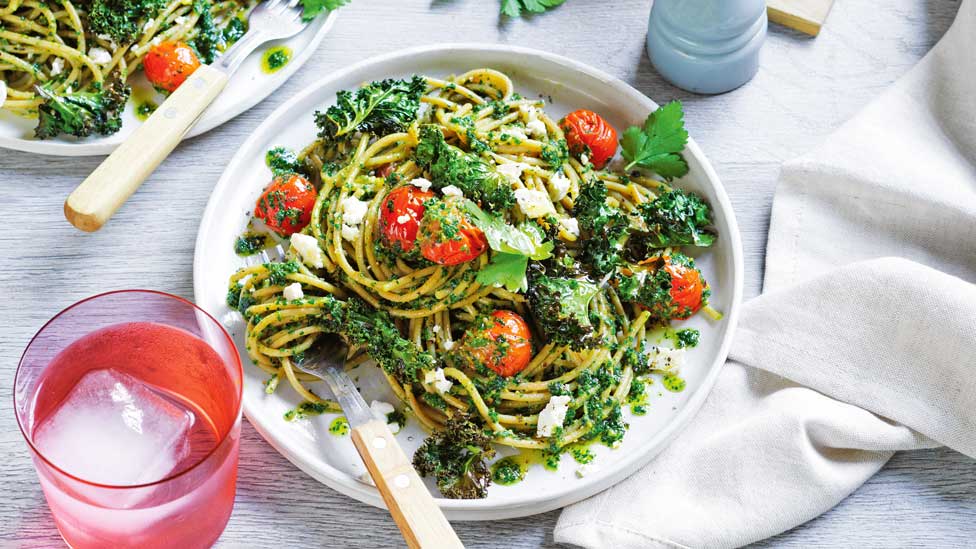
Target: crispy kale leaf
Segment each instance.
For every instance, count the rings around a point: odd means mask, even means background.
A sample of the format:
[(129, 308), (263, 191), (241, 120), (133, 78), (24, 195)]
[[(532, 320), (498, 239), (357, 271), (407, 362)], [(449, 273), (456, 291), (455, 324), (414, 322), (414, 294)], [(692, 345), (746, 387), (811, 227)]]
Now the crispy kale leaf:
[(583, 233), (580, 260), (588, 266), (594, 274), (601, 276), (612, 272), (620, 260), (619, 240), (627, 233), (630, 224), (626, 215), (618, 209), (606, 203), (607, 191), (605, 184), (597, 179), (581, 183), (579, 194), (574, 205), (574, 214), (579, 222), (580, 229)]
[(36, 89), (43, 101), (39, 107), (39, 123), (35, 130), (35, 136), (40, 139), (52, 138), (64, 133), (79, 137), (86, 137), (94, 134), (109, 135), (118, 131), (122, 125), (121, 114), (131, 91), (121, 79), (114, 78), (103, 84), (102, 89), (89, 92), (79, 92), (67, 94), (59, 94), (47, 87), (39, 85)]
[(271, 170), (274, 176), (294, 174), (306, 175), (307, 170), (303, 162), (299, 161), (298, 157), (294, 151), (284, 147), (278, 146), (270, 149), (266, 152), (265, 159), (265, 163)]
[(108, 35), (121, 44), (131, 42), (140, 32), (143, 21), (153, 18), (162, 7), (166, 5), (166, 0), (91, 0), (82, 4), (87, 12), (89, 26), (93, 33)]
[(405, 130), (417, 117), (420, 104), (420, 98), (426, 89), (426, 82), (423, 77), (415, 76), (410, 80), (399, 80), (389, 79), (373, 82), (353, 92), (344, 90), (337, 93), (337, 104), (328, 108), (325, 112), (315, 112), (315, 122), (319, 129), (319, 137), (328, 142), (332, 142), (343, 136), (350, 135), (356, 132), (368, 132), (380, 136)]
[(714, 243), (715, 235), (706, 228), (712, 223), (709, 205), (697, 195), (674, 189), (657, 197), (654, 201), (641, 204), (639, 208), (640, 213), (648, 227), (648, 232), (636, 239), (648, 248), (655, 249), (691, 245), (707, 247)]
[(631, 126), (625, 131), (621, 140), (622, 155), (629, 162), (625, 169), (629, 170), (635, 167), (641, 167), (649, 169), (668, 180), (685, 175), (688, 171), (687, 163), (680, 154), (687, 143), (688, 135), (684, 127), (682, 107), (680, 101), (673, 101), (648, 114), (643, 127)]
[(589, 304), (599, 291), (599, 286), (584, 279), (579, 279), (547, 276), (543, 274), (537, 274), (531, 278), (527, 296), (531, 313), (536, 322), (550, 341), (558, 345), (568, 345), (574, 350), (579, 351), (592, 345), (594, 330), (589, 318)]
[(302, 0), (303, 10), (303, 20), (307, 21), (311, 20), (324, 11), (330, 11), (335, 10), (344, 5), (348, 4), (351, 0)]
[(516, 202), (510, 181), (475, 154), (465, 152), (447, 143), (440, 129), (434, 125), (425, 125), (420, 128), (418, 144), (415, 153), (415, 161), (430, 173), (432, 182), (437, 190), (452, 185), (461, 189), (466, 196), (485, 205), (489, 210), (498, 211), (509, 208)]
[(413, 465), (422, 476), (433, 476), (436, 480), (439, 490), (445, 497), (455, 499), (476, 499), (486, 497), (491, 475), (486, 460), (492, 458), (496, 452), (491, 445), (492, 438), (464, 412), (457, 411), (448, 420), (443, 429), (432, 433), (415, 453), (413, 459)]
[(563, 4), (566, 0), (501, 0), (501, 13), (510, 17), (520, 17), (524, 11), (529, 13), (536, 14), (545, 12), (545, 11)]

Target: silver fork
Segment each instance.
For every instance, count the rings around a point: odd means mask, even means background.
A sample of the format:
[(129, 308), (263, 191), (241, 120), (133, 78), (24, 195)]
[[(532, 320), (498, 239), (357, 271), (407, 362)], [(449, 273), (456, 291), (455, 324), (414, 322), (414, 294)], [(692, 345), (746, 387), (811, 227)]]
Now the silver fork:
[(347, 419), (351, 430), (351, 437), (385, 503), (408, 545), (414, 547), (464, 548), (462, 544), (388, 427), (385, 420), (376, 419), (343, 367), (349, 348), (337, 335), (325, 334), (317, 338), (316, 345), (302, 360), (293, 362), (299, 370), (322, 379), (328, 384)]
[(137, 130), (68, 196), (64, 209), (66, 218), (77, 228), (89, 232), (98, 230), (173, 150), (210, 104), (222, 91), (231, 75), (254, 49), (267, 41), (288, 38), (298, 33), (308, 25), (302, 18), (302, 8), (297, 0), (268, 0), (257, 5), (249, 15), (249, 31), (212, 65), (202, 65), (189, 76)]

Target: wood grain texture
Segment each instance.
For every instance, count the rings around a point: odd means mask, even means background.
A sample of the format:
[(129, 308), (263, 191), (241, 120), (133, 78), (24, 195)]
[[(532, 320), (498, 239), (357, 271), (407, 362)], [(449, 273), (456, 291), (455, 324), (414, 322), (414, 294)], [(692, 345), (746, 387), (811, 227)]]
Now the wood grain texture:
[(835, 0), (767, 0), (767, 9), (769, 21), (789, 27), (812, 36), (818, 35)]
[[(60, 309), (95, 292), (123, 288), (156, 288), (192, 298), (191, 270), (194, 238), (208, 195), (239, 144), (282, 102), (330, 72), (368, 57), (423, 43), (473, 41), (516, 44), (548, 50), (597, 66), (627, 81), (659, 102), (680, 98), (685, 104), (688, 129), (709, 157), (728, 190), (740, 224), (745, 249), (746, 297), (760, 292), (770, 205), (781, 163), (806, 152), (908, 70), (940, 38), (957, 11), (959, 0), (839, 0), (833, 8), (830, 23), (816, 40), (773, 25), (756, 78), (742, 88), (721, 96), (696, 96), (668, 85), (652, 70), (643, 49), (649, 5), (648, 0), (618, 0), (612, 3), (573, 0), (547, 14), (522, 20), (499, 20), (495, 0), (353, 0), (311, 61), (270, 99), (225, 125), (182, 144), (100, 232), (83, 235), (66, 223), (60, 209), (66, 194), (98, 165), (100, 158), (52, 158), (0, 150), (0, 207), (8, 228), (0, 234), (0, 296), (0, 394), (0, 455), (3, 465), (0, 547), (57, 547), (59, 543), (10, 406), (15, 363), (32, 334)], [(823, 517), (760, 544), (765, 547), (972, 547), (976, 534), (976, 463), (946, 449), (899, 454), (872, 480)], [(360, 504), (314, 481), (281, 458), (245, 421), (236, 509), (217, 547), (398, 547), (403, 543), (389, 513)], [(558, 511), (537, 516), (489, 523), (453, 523), (465, 545), (474, 548), (552, 547), (552, 530)]]

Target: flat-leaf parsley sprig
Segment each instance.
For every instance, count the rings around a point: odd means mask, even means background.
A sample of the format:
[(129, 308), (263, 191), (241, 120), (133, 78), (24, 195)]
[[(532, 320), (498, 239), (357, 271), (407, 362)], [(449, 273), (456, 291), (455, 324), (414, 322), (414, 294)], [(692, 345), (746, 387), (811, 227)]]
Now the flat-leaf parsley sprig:
[(535, 14), (542, 13), (548, 10), (563, 4), (566, 0), (501, 0), (501, 13), (510, 17), (519, 17), (523, 15), (523, 11)]
[(687, 146), (688, 134), (684, 127), (682, 106), (680, 101), (673, 101), (648, 114), (643, 127), (631, 126), (625, 131), (621, 140), (622, 155), (628, 162), (624, 170), (630, 170), (636, 167), (649, 169), (668, 180), (688, 174), (688, 165), (680, 153)]
[(351, 0), (302, 0), (303, 12), (303, 20), (307, 21), (311, 20), (324, 11), (332, 11), (349, 3)]

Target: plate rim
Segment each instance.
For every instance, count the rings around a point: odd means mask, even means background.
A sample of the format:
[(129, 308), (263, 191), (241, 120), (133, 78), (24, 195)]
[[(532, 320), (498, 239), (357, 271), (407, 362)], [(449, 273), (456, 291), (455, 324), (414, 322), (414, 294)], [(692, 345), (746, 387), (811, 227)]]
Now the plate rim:
[[(530, 516), (566, 506), (592, 496), (611, 487), (644, 466), (667, 446), (697, 413), (710, 393), (727, 358), (738, 322), (742, 299), (744, 276), (744, 258), (739, 228), (729, 196), (710, 162), (693, 139), (689, 138), (687, 150), (700, 164), (713, 188), (728, 225), (732, 263), (732, 281), (730, 306), (724, 317), (728, 326), (717, 353), (697, 391), (667, 425), (609, 470), (595, 474), (593, 480), (559, 496), (543, 495), (491, 500), (457, 500), (435, 497), (435, 501), (450, 520), (492, 520)], [(460, 50), (476, 55), (506, 53), (532, 57), (596, 79), (623, 95), (651, 109), (657, 108), (657, 103), (624, 81), (590, 65), (539, 49), (511, 45), (471, 42), (426, 45), (374, 56), (334, 72), (310, 86), (275, 109), (250, 135), (227, 165), (212, 191), (200, 223), (194, 249), (193, 284), (195, 301), (204, 294), (203, 281), (207, 268), (200, 254), (205, 242), (204, 228), (213, 224), (215, 217), (223, 213), (214, 198), (219, 190), (231, 184), (231, 175), (246, 159), (245, 150), (260, 137), (263, 128), (275, 124), (297, 105), (326, 87), (352, 73), (367, 70), (371, 66), (398, 60), (407, 67), (412, 59), (419, 56), (456, 53)], [(310, 465), (316, 459), (300, 449), (289, 448), (278, 440), (263, 423), (266, 418), (252, 411), (245, 398), (244, 414), (264, 440), (294, 465), (320, 482), (358, 501), (380, 508), (386, 508), (377, 489), (362, 483), (327, 463), (321, 469)]]
[[(318, 22), (312, 22), (319, 26), (307, 47), (302, 49), (286, 66), (279, 71), (278, 76), (270, 85), (262, 88), (266, 92), (250, 95), (235, 108), (229, 109), (222, 114), (195, 125), (181, 138), (181, 142), (203, 134), (246, 112), (271, 95), (294, 75), (315, 54), (322, 42), (333, 26), (340, 10), (333, 10)], [(115, 143), (109, 142), (78, 143), (65, 141), (28, 139), (0, 136), (0, 148), (48, 156), (71, 157), (110, 155), (124, 141)], [(269, 42), (281, 42), (278, 40)]]

